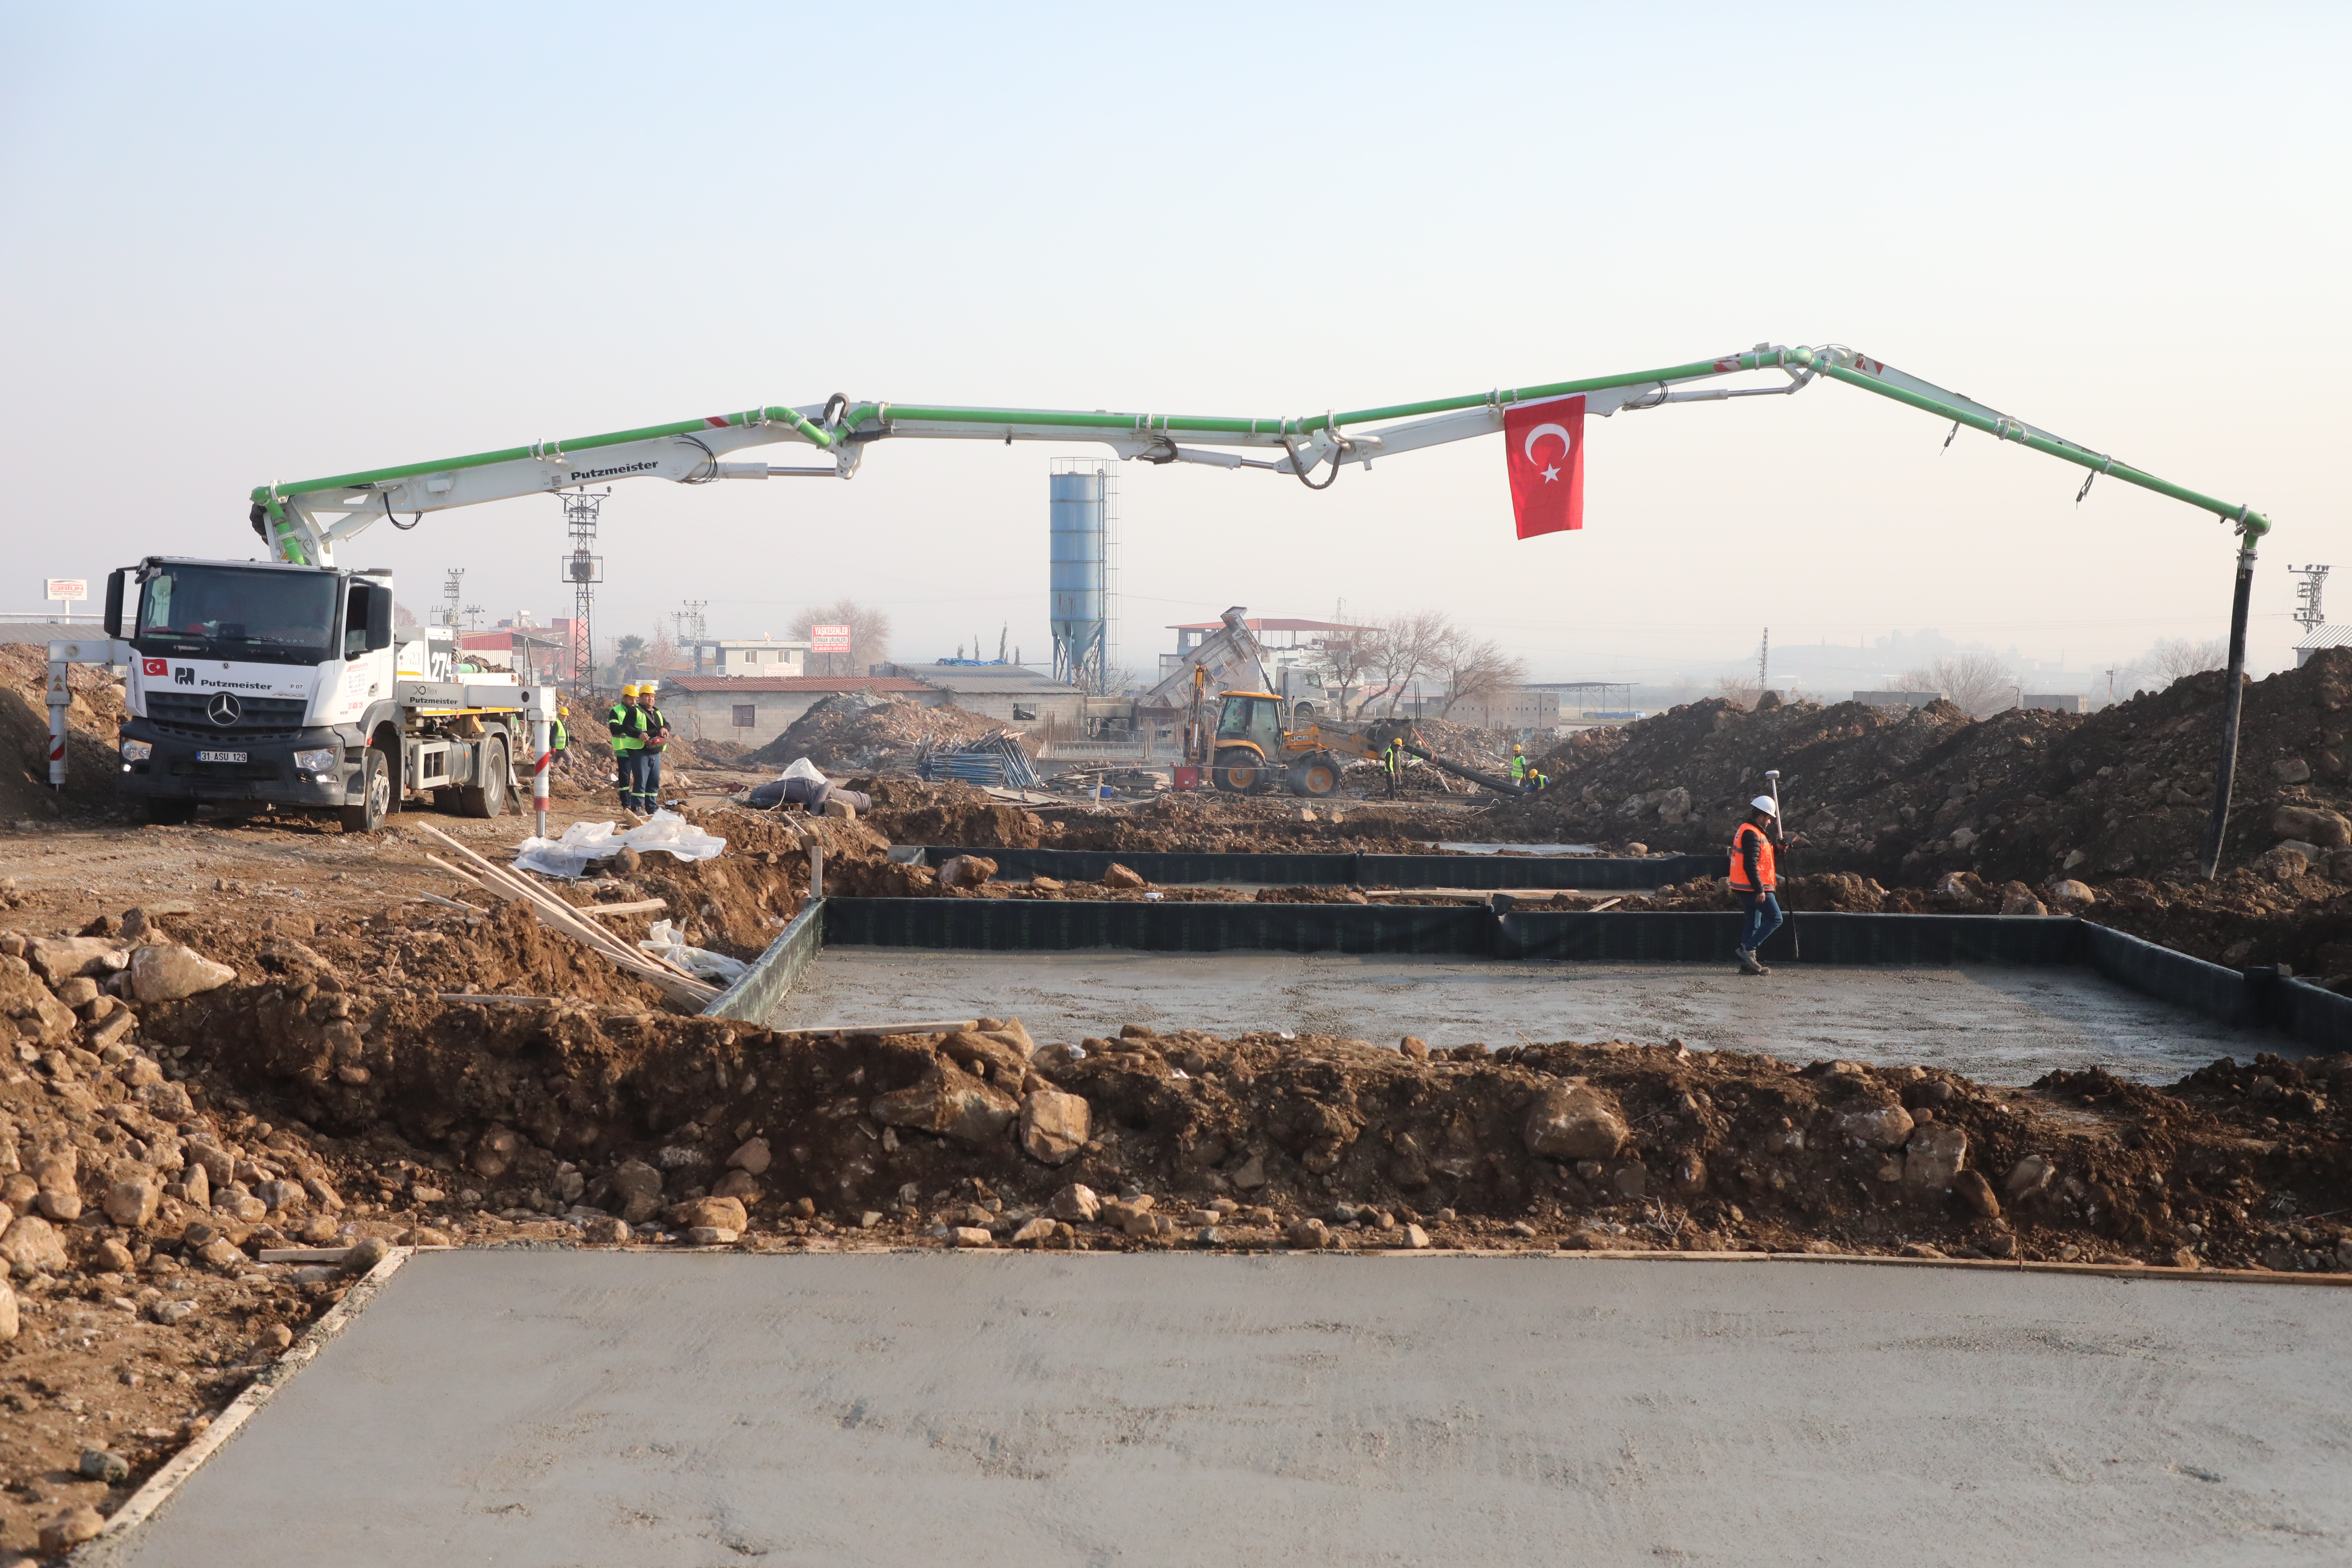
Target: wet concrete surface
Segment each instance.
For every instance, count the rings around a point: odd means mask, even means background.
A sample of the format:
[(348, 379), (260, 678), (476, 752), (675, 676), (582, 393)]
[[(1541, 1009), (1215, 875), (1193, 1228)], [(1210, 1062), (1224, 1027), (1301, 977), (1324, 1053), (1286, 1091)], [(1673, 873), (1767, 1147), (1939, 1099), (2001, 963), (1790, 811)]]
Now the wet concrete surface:
[(1768, 977), (1741, 977), (1729, 966), (1266, 953), (1019, 953), (826, 948), (770, 1023), (778, 1028), (978, 1016), (1018, 1016), (1040, 1042), (1113, 1035), (1123, 1022), (1232, 1035), (1265, 1030), (1335, 1033), (1391, 1046), (1408, 1033), (1436, 1046), (1600, 1039), (1658, 1042), (1679, 1037), (1693, 1048), (1762, 1052), (1798, 1061), (1827, 1058), (1946, 1068), (1983, 1082), (2022, 1085), (2053, 1068), (2099, 1065), (2137, 1080), (2167, 1084), (2219, 1057), (2305, 1053), (2271, 1031), (2240, 1031), (2141, 995), (2084, 969), (1973, 966), (1931, 969), (1780, 966)]
[(2352, 1290), (1793, 1262), (1628, 1261), (1590, 1258), (1049, 1256), (924, 1252), (837, 1257), (462, 1251), (412, 1258), (341, 1337), (100, 1563), (163, 1568), (497, 1563), (509, 1568), (643, 1568), (644, 1564), (1059, 1563), (1958, 1564), (2340, 1563), (2351, 1551)]

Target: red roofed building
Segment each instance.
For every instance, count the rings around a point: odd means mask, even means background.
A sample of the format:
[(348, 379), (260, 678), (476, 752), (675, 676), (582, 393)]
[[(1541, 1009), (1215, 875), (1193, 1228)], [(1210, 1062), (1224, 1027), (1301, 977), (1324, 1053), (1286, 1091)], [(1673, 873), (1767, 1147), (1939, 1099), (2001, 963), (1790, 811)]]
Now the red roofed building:
[(674, 729), (685, 738), (730, 742), (758, 748), (777, 738), (813, 706), (828, 696), (852, 691), (897, 696), (927, 707), (946, 702), (949, 694), (922, 681), (897, 677), (783, 677), (667, 676), (661, 679), (656, 700)]

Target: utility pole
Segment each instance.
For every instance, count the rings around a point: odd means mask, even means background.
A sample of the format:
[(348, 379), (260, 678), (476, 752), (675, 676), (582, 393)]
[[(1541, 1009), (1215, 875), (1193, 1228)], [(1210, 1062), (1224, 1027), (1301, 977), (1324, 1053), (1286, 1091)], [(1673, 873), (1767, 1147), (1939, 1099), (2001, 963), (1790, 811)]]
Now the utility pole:
[(462, 566), (446, 569), (443, 592), (443, 605), (439, 617), (440, 624), (455, 628), (459, 625), (459, 605), (462, 595), (462, 580), (467, 571)]
[(705, 616), (708, 601), (682, 601), (682, 609), (671, 612), (676, 630), (676, 641), (692, 648), (695, 674), (701, 674), (703, 659), (702, 643), (707, 639), (707, 624)]
[(594, 679), (593, 614), (595, 584), (602, 581), (603, 558), (593, 552), (598, 531), (602, 501), (612, 493), (609, 486), (600, 493), (583, 489), (559, 494), (572, 547), (562, 563), (562, 574), (574, 589), (574, 616), (572, 628), (572, 696), (584, 713), (593, 706)]
[(2325, 580), (2330, 569), (2327, 564), (2312, 564), (2302, 567), (2288, 567), (2289, 572), (2305, 578), (2295, 590), (2299, 606), (2294, 613), (2294, 618), (2307, 633), (2326, 623), (2321, 599)]
[(1769, 626), (1763, 629), (1759, 665), (1759, 700), (1763, 691), (1769, 689)]

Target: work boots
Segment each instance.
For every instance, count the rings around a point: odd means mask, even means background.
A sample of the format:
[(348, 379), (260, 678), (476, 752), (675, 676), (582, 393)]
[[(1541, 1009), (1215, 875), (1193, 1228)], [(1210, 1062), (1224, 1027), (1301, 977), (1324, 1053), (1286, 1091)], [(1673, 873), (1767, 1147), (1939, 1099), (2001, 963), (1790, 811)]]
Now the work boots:
[(1753, 950), (1742, 948), (1736, 950), (1740, 971), (1742, 974), (1759, 975), (1769, 973), (1769, 967), (1762, 963)]

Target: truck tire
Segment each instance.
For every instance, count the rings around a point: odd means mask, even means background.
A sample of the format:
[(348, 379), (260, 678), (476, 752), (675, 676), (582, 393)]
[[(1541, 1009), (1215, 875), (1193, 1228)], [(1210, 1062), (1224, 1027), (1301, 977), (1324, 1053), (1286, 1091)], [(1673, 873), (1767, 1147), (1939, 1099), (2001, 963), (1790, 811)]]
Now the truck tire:
[(1263, 758), (1255, 751), (1245, 747), (1229, 747), (1216, 752), (1213, 778), (1216, 788), (1226, 793), (1255, 795), (1265, 793), (1273, 787), (1273, 774)]
[(493, 737), (484, 742), (479, 754), (476, 783), (459, 787), (457, 794), (459, 814), (480, 818), (494, 818), (506, 813), (509, 798), (508, 763), (504, 740)]
[(379, 830), (391, 812), (393, 792), (391, 769), (383, 750), (371, 745), (364, 753), (362, 769), (360, 802), (341, 807), (339, 815), (341, 829), (344, 833), (367, 834)]
[(1340, 766), (1331, 754), (1319, 752), (1289, 766), (1287, 784), (1295, 795), (1318, 799), (1332, 795), (1339, 781)]
[(182, 825), (192, 821), (195, 815), (197, 803), (193, 800), (150, 796), (142, 800), (142, 816), (147, 823), (156, 825)]

